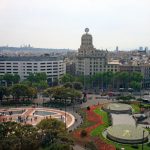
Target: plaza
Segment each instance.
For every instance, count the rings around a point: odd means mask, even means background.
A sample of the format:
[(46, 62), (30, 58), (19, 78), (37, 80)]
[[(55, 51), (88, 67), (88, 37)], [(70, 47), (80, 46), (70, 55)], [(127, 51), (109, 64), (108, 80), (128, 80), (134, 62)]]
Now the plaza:
[(71, 114), (67, 112), (56, 109), (42, 108), (30, 108), (32, 107), (27, 108), (21, 107), (23, 108), (14, 108), (4, 109), (0, 109), (0, 122), (5, 122), (10, 121), (19, 122), (23, 124), (29, 124), (36, 125), (42, 120), (48, 118), (54, 118), (61, 121), (65, 123), (67, 128), (68, 128), (73, 125), (75, 121), (75, 117)]

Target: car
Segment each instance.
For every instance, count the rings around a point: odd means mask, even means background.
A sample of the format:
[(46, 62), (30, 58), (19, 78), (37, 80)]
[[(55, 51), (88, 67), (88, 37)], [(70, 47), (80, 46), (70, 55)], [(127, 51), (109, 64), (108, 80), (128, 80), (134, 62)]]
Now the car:
[(149, 125), (149, 122), (141, 122), (144, 124)]
[(144, 92), (143, 96), (144, 95), (149, 95), (149, 92)]

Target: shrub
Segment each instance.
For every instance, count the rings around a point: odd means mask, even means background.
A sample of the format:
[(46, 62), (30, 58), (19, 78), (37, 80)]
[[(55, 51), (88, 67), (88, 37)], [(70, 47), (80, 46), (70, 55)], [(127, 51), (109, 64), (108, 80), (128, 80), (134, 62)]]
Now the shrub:
[(88, 142), (87, 144), (87, 148), (89, 148), (91, 150), (97, 150), (96, 146), (95, 146), (94, 142)]
[(131, 147), (135, 149), (138, 149), (139, 146), (137, 144), (133, 144)]
[(13, 105), (27, 105), (25, 106), (30, 105), (32, 104), (32, 101), (28, 100), (23, 101), (19, 101), (15, 100), (16, 101), (13, 100), (9, 101), (5, 101), (0, 104), (5, 106), (10, 105), (10, 106)]
[(83, 86), (80, 82), (75, 82), (74, 81), (73, 86), (76, 90), (80, 90), (84, 87)]
[(82, 130), (80, 135), (82, 136), (80, 137), (86, 137), (87, 135), (87, 131), (86, 130)]
[(120, 100), (120, 99), (123, 100), (128, 100), (135, 99), (135, 97), (131, 95), (126, 95), (128, 96), (119, 96), (115, 99)]
[(90, 110), (90, 106), (89, 107), (88, 105), (87, 110)]
[(150, 147), (150, 142), (146, 145), (149, 147)]

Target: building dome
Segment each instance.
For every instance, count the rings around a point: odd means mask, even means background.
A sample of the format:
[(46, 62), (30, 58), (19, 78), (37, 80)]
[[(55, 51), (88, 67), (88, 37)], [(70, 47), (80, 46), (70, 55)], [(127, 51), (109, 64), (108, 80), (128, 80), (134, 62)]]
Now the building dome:
[(89, 29), (87, 27), (85, 30), (86, 33), (82, 35), (81, 40), (81, 45), (87, 46), (92, 45), (93, 45), (92, 40), (92, 35), (88, 33), (89, 31)]

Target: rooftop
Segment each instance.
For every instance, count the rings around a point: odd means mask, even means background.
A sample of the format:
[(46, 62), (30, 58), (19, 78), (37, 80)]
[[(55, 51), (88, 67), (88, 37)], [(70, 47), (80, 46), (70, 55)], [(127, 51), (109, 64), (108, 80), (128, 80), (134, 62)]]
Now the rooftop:
[(54, 56), (56, 57), (44, 56), (11, 56), (13, 57), (7, 56), (1, 56), (0, 59), (0, 61), (56, 61), (63, 60), (63, 57), (58, 57)]

